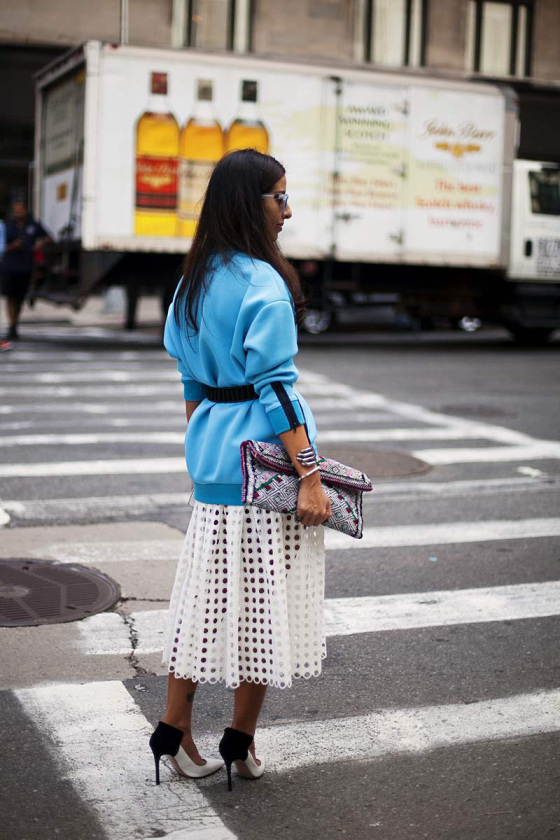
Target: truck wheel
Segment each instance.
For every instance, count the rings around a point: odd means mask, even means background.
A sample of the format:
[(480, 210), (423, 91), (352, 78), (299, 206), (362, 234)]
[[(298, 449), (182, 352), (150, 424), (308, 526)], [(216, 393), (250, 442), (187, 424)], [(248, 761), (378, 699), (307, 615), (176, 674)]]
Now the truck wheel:
[(515, 325), (507, 328), (516, 343), (525, 346), (541, 346), (546, 344), (555, 331), (554, 329), (546, 328), (526, 327)]
[(311, 308), (306, 311), (303, 320), (302, 325), (306, 332), (313, 334), (320, 334), (325, 332), (330, 329), (334, 322), (334, 316), (332, 311), (318, 308)]

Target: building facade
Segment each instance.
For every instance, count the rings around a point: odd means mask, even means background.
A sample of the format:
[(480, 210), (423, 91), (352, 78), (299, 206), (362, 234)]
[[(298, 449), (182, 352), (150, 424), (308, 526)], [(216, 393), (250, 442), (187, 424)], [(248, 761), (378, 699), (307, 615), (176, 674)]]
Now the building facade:
[[(13, 200), (28, 194), (33, 152), (34, 108), (33, 74), (62, 52), (89, 39), (117, 42), (123, 37), (133, 44), (166, 48), (245, 52), (274, 57), (287, 57), (331, 63), (361, 64), (501, 80), (514, 84), (532, 114), (537, 114), (534, 143), (542, 142), (543, 127), (550, 112), (551, 97), (560, 96), (560, 0), (336, 0), (284, 0), (281, 7), (271, 0), (96, 0), (94, 6), (84, 0), (3, 0), (0, 27), (0, 68), (3, 83), (0, 87), (0, 217), (5, 217)], [(560, 126), (549, 127), (550, 143), (560, 149)], [(530, 148), (530, 137), (523, 142)]]

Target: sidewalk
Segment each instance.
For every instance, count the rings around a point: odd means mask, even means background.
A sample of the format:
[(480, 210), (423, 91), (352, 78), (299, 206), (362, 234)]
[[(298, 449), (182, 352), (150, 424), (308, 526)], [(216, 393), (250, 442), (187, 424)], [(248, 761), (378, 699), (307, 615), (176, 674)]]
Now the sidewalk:
[[(59, 324), (63, 325), (124, 328), (126, 305), (124, 299), (119, 299), (117, 289), (109, 289), (109, 294), (90, 296), (83, 307), (78, 312), (68, 306), (56, 305), (38, 299), (32, 309), (26, 304), (23, 309), (21, 321), (22, 327), (33, 324)], [(145, 331), (150, 329), (157, 332), (161, 329), (162, 317), (160, 298), (156, 296), (142, 296), (139, 301), (137, 315), (137, 329)]]
[[(12, 343), (11, 348), (15, 349), (22, 342), (35, 342), (39, 341), (96, 344), (111, 344), (154, 347), (162, 347), (163, 318), (160, 299), (156, 296), (144, 296), (140, 298), (137, 310), (137, 327), (133, 330), (125, 329), (126, 315), (126, 304), (123, 295), (119, 295), (119, 290), (113, 288), (106, 293), (89, 297), (83, 307), (77, 311), (68, 306), (52, 304), (38, 299), (32, 309), (25, 303), (19, 325), (20, 341)], [(6, 314), (3, 307), (0, 316), (0, 338), (7, 333)]]

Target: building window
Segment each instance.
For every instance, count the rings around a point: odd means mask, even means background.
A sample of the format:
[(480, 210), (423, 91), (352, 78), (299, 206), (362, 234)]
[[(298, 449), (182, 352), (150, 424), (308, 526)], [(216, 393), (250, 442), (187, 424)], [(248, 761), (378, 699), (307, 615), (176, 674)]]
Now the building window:
[(240, 52), (248, 52), (251, 48), (251, 30), (252, 0), (173, 0), (173, 47), (193, 47), (210, 50), (224, 50)]
[(466, 69), (492, 76), (513, 76), (524, 77), (531, 75), (531, 49), (533, 0), (469, 0), (467, 26)]
[(386, 66), (421, 66), (425, 64), (425, 49), (428, 0), (365, 0), (364, 9), (363, 61)]

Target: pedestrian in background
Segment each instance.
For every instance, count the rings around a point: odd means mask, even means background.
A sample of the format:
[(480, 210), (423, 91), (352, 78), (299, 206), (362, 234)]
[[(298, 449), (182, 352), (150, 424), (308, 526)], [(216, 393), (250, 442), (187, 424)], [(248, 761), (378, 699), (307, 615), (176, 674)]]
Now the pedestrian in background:
[[(321, 525), (332, 513), (316, 467), (303, 466), (317, 434), (310, 408), (293, 386), (299, 375), (292, 359), (297, 352), (296, 320), (305, 306), (297, 272), (281, 254), (276, 241), (285, 221), (291, 218), (284, 167), (275, 159), (250, 149), (227, 154), (215, 167), (208, 186), (195, 238), (185, 262), (185, 271), (168, 314), (164, 339), (166, 349), (177, 361), (184, 388), (188, 426), (186, 442), (187, 467), (194, 486), (194, 507), (172, 590), (163, 660), (169, 670), (167, 708), (150, 740), (159, 783), (159, 758), (169, 755), (177, 772), (190, 777), (206, 776), (227, 765), (229, 790), (233, 762), (239, 775), (253, 779), (261, 777), (265, 764), (256, 757), (254, 735), (268, 685), (287, 689), (294, 678), (319, 676), (326, 651), (324, 620), (324, 539)], [(242, 504), (241, 442), (248, 439), (283, 444), (301, 479), (296, 517)], [(218, 748), (223, 760), (201, 758), (191, 735), (191, 717), (197, 683), (223, 682), (234, 690), (233, 722), (225, 731)]]
[(34, 254), (49, 241), (49, 237), (43, 226), (30, 215), (24, 202), (18, 201), (13, 204), (13, 218), (9, 220), (6, 226), (6, 247), (2, 262), (2, 275), (1, 290), (6, 299), (6, 304), (9, 326), (6, 340), (14, 340), (18, 338), (18, 327), (21, 310), (30, 285), (34, 264)]
[[(3, 257), (5, 252), (6, 244), (6, 227), (4, 221), (0, 219), (0, 277), (1, 275), (1, 266)], [(6, 351), (12, 349), (12, 345), (10, 341), (2, 339), (0, 339), (0, 351)]]

